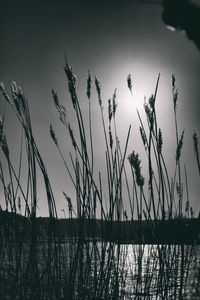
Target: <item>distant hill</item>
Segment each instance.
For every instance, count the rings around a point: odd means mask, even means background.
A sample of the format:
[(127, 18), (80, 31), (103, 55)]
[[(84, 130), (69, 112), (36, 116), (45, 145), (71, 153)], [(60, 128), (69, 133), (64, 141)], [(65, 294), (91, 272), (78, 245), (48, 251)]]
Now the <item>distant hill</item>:
[(191, 219), (177, 219), (161, 221), (151, 221), (143, 220), (140, 222), (136, 220), (134, 221), (109, 221), (94, 219), (52, 219), (45, 217), (41, 217), (33, 219), (22, 216), (17, 214), (4, 211), (0, 211), (0, 224), (1, 234), (8, 235), (16, 232), (18, 236), (24, 239), (29, 238), (33, 229), (39, 240), (49, 239), (48, 238), (51, 234), (51, 238), (58, 239), (62, 242), (64, 242), (70, 238), (82, 238), (88, 240), (94, 239), (99, 240), (101, 239), (109, 241), (124, 243), (138, 243), (155, 244), (159, 243), (168, 244), (191, 244), (195, 243), (200, 244), (200, 219), (195, 218)]

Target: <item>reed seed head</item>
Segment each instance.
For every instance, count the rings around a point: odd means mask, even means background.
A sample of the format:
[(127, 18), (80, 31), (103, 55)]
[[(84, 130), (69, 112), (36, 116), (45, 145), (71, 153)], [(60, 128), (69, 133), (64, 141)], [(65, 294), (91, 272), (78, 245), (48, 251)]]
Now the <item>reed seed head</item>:
[(176, 152), (176, 162), (178, 162), (180, 158), (181, 154), (181, 152), (183, 144), (184, 130), (181, 135), (181, 137), (178, 143), (177, 149)]
[(172, 88), (175, 89), (175, 83), (176, 81), (175, 74), (172, 74)]
[(16, 82), (13, 81), (11, 84), (11, 89), (14, 94), (18, 93), (17, 92), (17, 86)]
[(140, 133), (144, 146), (146, 150), (147, 147), (147, 141), (145, 133), (143, 128), (140, 126), (139, 131), (140, 129)]
[(114, 118), (115, 116), (116, 110), (117, 108), (117, 104), (118, 106), (116, 99), (116, 94), (117, 90), (116, 88), (113, 94), (112, 101), (113, 113)]
[(198, 137), (198, 133), (197, 129), (195, 129), (192, 138), (193, 136), (193, 142), (195, 150), (196, 151), (198, 151), (198, 141), (199, 143)]
[(182, 196), (182, 191), (181, 187), (177, 182), (176, 185), (176, 191), (179, 198), (180, 200)]
[(76, 88), (76, 77), (73, 73), (72, 71), (72, 67), (68, 65), (67, 61), (64, 67), (65, 72), (67, 76), (68, 82), (68, 86), (72, 101), (72, 103), (75, 110), (76, 108), (77, 103)]
[(88, 71), (87, 86), (87, 96), (90, 101), (91, 93), (91, 87), (92, 81), (91, 76), (89, 71)]
[(65, 107), (66, 106), (60, 105), (59, 110), (59, 117), (61, 122), (65, 125), (67, 125), (67, 119), (66, 121), (67, 117), (67, 113)]
[(152, 109), (154, 109), (155, 103), (155, 99), (154, 95), (151, 95), (150, 99), (149, 97), (149, 104)]
[(19, 97), (24, 95), (23, 89), (19, 86), (18, 87), (16, 82), (12, 82), (11, 85), (11, 89), (13, 93), (14, 94)]
[(18, 200), (17, 204), (19, 212), (21, 212), (21, 200), (20, 196), (18, 196)]
[(71, 213), (73, 206), (72, 205), (71, 198), (67, 196), (65, 192), (63, 190), (63, 194), (68, 204), (68, 208)]
[(22, 115), (26, 110), (27, 106), (26, 105), (26, 101), (24, 95), (23, 89), (19, 86), (18, 87), (16, 82), (12, 82), (11, 85), (12, 95), (13, 101), (15, 105), (15, 107), (19, 115), (22, 116)]
[(127, 222), (128, 218), (127, 211), (125, 209), (124, 212), (124, 216)]
[(3, 94), (5, 91), (5, 86), (3, 82), (0, 82), (0, 89)]
[(111, 130), (111, 126), (109, 126), (109, 134), (110, 146), (111, 150), (113, 146), (113, 139)]
[(50, 124), (49, 131), (50, 131), (50, 135), (56, 146), (58, 146), (57, 138), (56, 138), (54, 130), (52, 124)]
[(4, 126), (3, 122), (0, 117), (0, 145), (4, 154), (8, 160), (9, 158), (9, 151), (6, 137), (3, 126)]
[(99, 80), (98, 81), (97, 77), (95, 77), (95, 82), (96, 90), (98, 95), (98, 99), (100, 107), (102, 107), (101, 91), (101, 86)]
[(129, 89), (132, 95), (132, 82), (131, 75), (130, 73), (127, 77), (127, 84)]
[(173, 99), (174, 105), (174, 109), (175, 111), (177, 107), (178, 93), (178, 89), (176, 87), (176, 81), (175, 74), (172, 74), (172, 89)]
[(50, 90), (52, 91), (52, 93), (54, 101), (55, 107), (58, 108), (60, 106), (59, 99), (56, 92), (55, 93), (54, 89)]
[(153, 110), (149, 103), (146, 101), (144, 103), (144, 107), (147, 118), (151, 126), (152, 127), (153, 127), (154, 119)]
[(74, 137), (73, 130), (72, 130), (69, 122), (67, 125), (70, 137), (71, 137), (72, 144), (75, 150), (77, 149), (77, 145)]
[(141, 173), (141, 168), (140, 163), (141, 165), (141, 160), (139, 159), (139, 155), (133, 151), (132, 152), (128, 157), (129, 162), (132, 168), (133, 166), (135, 173), (136, 177), (136, 181), (137, 185), (141, 187), (142, 188), (144, 184), (144, 178)]
[(108, 102), (108, 111), (109, 123), (110, 123), (112, 119), (113, 111), (111, 103), (111, 99), (109, 99)]
[(175, 111), (177, 107), (178, 93), (178, 89), (176, 88), (175, 90), (174, 88), (173, 95), (174, 109)]
[(61, 122), (65, 125), (67, 125), (67, 120), (66, 122), (67, 116), (67, 114), (65, 106), (61, 104), (60, 103), (59, 99), (56, 92), (52, 89), (52, 92), (55, 106), (59, 114), (59, 118)]
[(12, 106), (13, 104), (9, 96), (6, 91), (5, 86), (3, 82), (1, 82), (0, 85), (0, 90), (2, 93), (6, 101)]

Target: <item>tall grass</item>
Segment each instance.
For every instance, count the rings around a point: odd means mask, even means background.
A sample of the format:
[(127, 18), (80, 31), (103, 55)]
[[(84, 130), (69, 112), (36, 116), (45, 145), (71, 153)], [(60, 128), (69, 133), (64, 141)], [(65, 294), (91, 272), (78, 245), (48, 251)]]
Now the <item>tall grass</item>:
[[(68, 120), (65, 106), (61, 102), (56, 92), (52, 88), (52, 98), (61, 122), (70, 137), (74, 153), (69, 153), (69, 160), (66, 161), (52, 123), (49, 128), (50, 135), (60, 155), (76, 193), (76, 203), (63, 191), (68, 208), (70, 220), (77, 219), (78, 229), (77, 235), (70, 237), (69, 241), (63, 243), (56, 207), (56, 202), (44, 162), (34, 137), (27, 100), (22, 89), (15, 83), (11, 83), (11, 97), (2, 82), (0, 88), (4, 99), (16, 115), (22, 130), (19, 165), (16, 171), (11, 158), (4, 127), (5, 115), (0, 122), (0, 146), (5, 160), (0, 163), (0, 179), (4, 194), (4, 206), (7, 214), (2, 219), (1, 227), (0, 278), (0, 300), (9, 295), (12, 299), (128, 299), (170, 299), (186, 299), (188, 291), (190, 291), (189, 282), (192, 278), (190, 268), (198, 256), (194, 246), (159, 245), (146, 247), (143, 235), (142, 220), (148, 220), (156, 240), (161, 221), (186, 218), (194, 216), (189, 200), (187, 172), (181, 163), (181, 154), (183, 143), (184, 131), (180, 134), (177, 117), (177, 107), (178, 93), (174, 74), (172, 77), (172, 93), (174, 112), (176, 147), (174, 175), (171, 179), (162, 149), (163, 145), (162, 131), (158, 124), (156, 101), (160, 78), (159, 73), (154, 93), (144, 104), (146, 120), (143, 120), (137, 109), (137, 113), (140, 126), (140, 132), (148, 164), (148, 175), (146, 179), (142, 173), (140, 155), (134, 151), (128, 154), (128, 144), (131, 137), (131, 125), (128, 129), (124, 145), (121, 146), (117, 130), (117, 96), (116, 89), (108, 102), (106, 113), (103, 108), (102, 89), (99, 79), (95, 76), (93, 84), (92, 76), (88, 73), (86, 94), (88, 99), (88, 120), (84, 119), (76, 88), (76, 77), (66, 60), (64, 68), (67, 79), (71, 102), (79, 134), (75, 136), (72, 126)], [(102, 173), (96, 170), (94, 147), (95, 139), (92, 128), (91, 87), (95, 86), (102, 127), (104, 142), (107, 188), (102, 183)], [(119, 239), (123, 220), (128, 220), (124, 196), (124, 189), (127, 193), (131, 220), (138, 220), (137, 232), (139, 245), (121, 245), (119, 241), (106, 241), (103, 226), (108, 223), (109, 235), (114, 234)], [(42, 174), (49, 216), (47, 230), (41, 228), (37, 218), (38, 196), (37, 187), (38, 173)], [(198, 134), (195, 130), (193, 137), (195, 157), (200, 175), (198, 139)], [(133, 91), (131, 75), (127, 76), (127, 85), (132, 95)], [(93, 240), (89, 234), (88, 224), (94, 224)], [(101, 239), (96, 241), (96, 226), (100, 226)], [(26, 175), (26, 187), (22, 181), (22, 173)], [(186, 187), (186, 201), (184, 202), (183, 186)], [(132, 183), (130, 184), (128, 166), (132, 175)], [(196, 294), (199, 281), (198, 275), (196, 279)], [(91, 222), (100, 216), (100, 222)], [(107, 199), (103, 196), (107, 189)], [(24, 159), (26, 161), (25, 168), (22, 163)], [(89, 133), (85, 130), (89, 124)], [(185, 181), (183, 180), (183, 168)]]

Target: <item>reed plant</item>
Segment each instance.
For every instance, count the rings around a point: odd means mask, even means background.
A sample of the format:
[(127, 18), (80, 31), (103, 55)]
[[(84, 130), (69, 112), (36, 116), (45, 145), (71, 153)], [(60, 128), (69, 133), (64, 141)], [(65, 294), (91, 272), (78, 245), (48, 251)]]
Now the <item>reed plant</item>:
[[(186, 166), (183, 167), (181, 163), (181, 154), (183, 146), (184, 130), (179, 134), (177, 115), (177, 110), (178, 90), (175, 85), (176, 81), (174, 73), (172, 76), (172, 93), (174, 113), (175, 127), (176, 150), (175, 157), (175, 165), (174, 176), (170, 177), (169, 170), (166, 164), (166, 160), (163, 154), (163, 136), (161, 128), (158, 125), (156, 107), (156, 99), (160, 77), (159, 73), (154, 94), (149, 99), (144, 101), (144, 111), (145, 109), (147, 127), (146, 128), (138, 109), (137, 112), (140, 124), (140, 133), (148, 161), (148, 171), (149, 175), (148, 180), (148, 185), (149, 195), (145, 197), (144, 193), (142, 193), (143, 200), (139, 202), (145, 203), (145, 209), (143, 212), (145, 219), (153, 219), (155, 221), (159, 219), (166, 220), (165, 218), (172, 219), (174, 214), (174, 218), (182, 218), (188, 216), (189, 209), (188, 181), (187, 176)], [(128, 158), (131, 166), (133, 176), (133, 182), (136, 198), (138, 220), (140, 218), (142, 209), (140, 203), (140, 213), (139, 208), (136, 186), (138, 186), (143, 190), (143, 177), (141, 174), (140, 161), (137, 154), (133, 151)], [(195, 130), (193, 137), (195, 154), (198, 168), (199, 168), (198, 141), (197, 133)], [(132, 94), (132, 88), (131, 78), (129, 75), (126, 82)], [(185, 173), (185, 183), (182, 178), (181, 173)], [(185, 185), (186, 192), (184, 196), (183, 186)], [(184, 208), (184, 198), (186, 198), (185, 209)], [(134, 168), (135, 174), (133, 173)]]
[[(143, 235), (143, 220), (149, 221), (154, 237), (154, 241), (158, 241), (160, 226), (168, 220), (193, 217), (193, 211), (190, 206), (186, 166), (181, 165), (181, 153), (183, 145), (184, 131), (180, 134), (177, 117), (177, 107), (178, 93), (175, 76), (172, 74), (172, 94), (174, 113), (176, 149), (174, 174), (171, 178), (163, 152), (163, 133), (158, 123), (156, 101), (159, 86), (160, 76), (159, 73), (154, 93), (144, 104), (146, 120), (142, 119), (141, 115), (137, 109), (141, 137), (147, 158), (148, 175), (146, 179), (142, 173), (140, 154), (134, 150), (128, 155), (128, 144), (131, 137), (131, 126), (129, 126), (123, 147), (120, 143), (117, 128), (117, 89), (107, 103), (107, 114), (104, 110), (100, 80), (88, 73), (86, 93), (88, 102), (88, 119), (84, 120), (76, 85), (76, 77), (66, 59), (64, 71), (67, 78), (68, 88), (78, 131), (78, 135), (68, 120), (67, 110), (60, 100), (56, 92), (52, 89), (53, 102), (61, 122), (68, 133), (73, 147), (73, 153), (67, 153), (70, 159), (66, 160), (52, 123), (49, 128), (50, 135), (59, 153), (75, 191), (75, 201), (63, 192), (71, 224), (76, 218), (76, 234), (63, 241), (61, 224), (57, 214), (56, 203), (47, 170), (33, 133), (28, 103), (23, 90), (15, 83), (11, 83), (11, 96), (2, 82), (0, 86), (3, 98), (16, 115), (22, 130), (18, 169), (13, 165), (5, 132), (5, 115), (0, 122), (0, 144), (4, 159), (0, 164), (0, 179), (4, 195), (5, 216), (1, 211), (2, 218), (0, 232), (1, 241), (0, 250), (0, 300), (8, 296), (14, 299), (128, 299), (186, 299), (192, 278), (191, 267), (200, 262), (195, 246), (175, 245), (145, 245), (145, 239)], [(95, 139), (92, 128), (92, 102), (91, 91), (93, 84), (96, 90), (97, 104), (99, 109), (104, 140), (106, 175), (96, 170), (94, 147)], [(123, 220), (128, 221), (127, 204), (124, 198), (124, 188), (128, 196), (131, 223), (137, 219), (137, 244), (125, 245), (120, 242)], [(49, 216), (46, 230), (37, 220), (38, 195), (37, 186), (39, 173), (42, 174)], [(196, 130), (193, 135), (194, 150), (198, 170), (200, 175), (198, 135)], [(127, 76), (127, 85), (132, 95), (134, 93), (131, 75)], [(88, 228), (91, 224), (95, 224), (92, 237)], [(106, 176), (106, 187), (102, 183), (102, 176)], [(133, 177), (130, 184), (128, 166)], [(27, 174), (25, 185), (21, 174)], [(103, 227), (108, 228), (108, 241)], [(100, 222), (89, 223), (95, 220), (100, 216)], [(101, 235), (97, 241), (97, 232), (101, 231)], [(182, 192), (185, 185), (186, 195)], [(107, 192), (107, 200), (103, 197)], [(85, 129), (89, 126), (89, 132)]]

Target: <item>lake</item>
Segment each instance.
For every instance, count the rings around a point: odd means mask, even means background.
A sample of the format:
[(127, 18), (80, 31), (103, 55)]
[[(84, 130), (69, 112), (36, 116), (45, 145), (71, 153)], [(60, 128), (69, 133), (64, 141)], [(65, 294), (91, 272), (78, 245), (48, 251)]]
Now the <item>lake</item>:
[(33, 245), (22, 243), (10, 243), (1, 248), (0, 273), (1, 284), (0, 289), (0, 299), (12, 299), (40, 299), (132, 299), (199, 299), (200, 245), (138, 245), (109, 243), (104, 241), (100, 242), (95, 241), (82, 243), (79, 241), (72, 240), (63, 244), (41, 242)]

